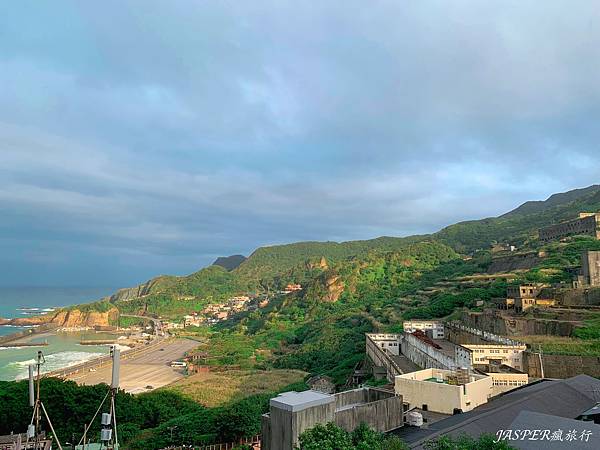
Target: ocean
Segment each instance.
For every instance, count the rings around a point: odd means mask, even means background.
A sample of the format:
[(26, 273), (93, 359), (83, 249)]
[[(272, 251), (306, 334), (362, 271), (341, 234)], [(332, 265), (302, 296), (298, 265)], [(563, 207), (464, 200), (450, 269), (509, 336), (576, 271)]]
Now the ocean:
[[(49, 346), (26, 348), (11, 348), (9, 344), (0, 348), (0, 380), (12, 380), (23, 377), (27, 374), (27, 366), (33, 362), (38, 350), (42, 350), (46, 360), (43, 371), (47, 372), (82, 362), (108, 353), (108, 346), (82, 346), (78, 343), (84, 339), (101, 339), (109, 336), (91, 332), (63, 333), (55, 335), (37, 337), (33, 341), (48, 341)], [(42, 312), (49, 309), (97, 300), (116, 291), (113, 287), (98, 288), (48, 287), (38, 287), (8, 288), (0, 287), (0, 317), (10, 318), (17, 317), (26, 317), (26, 314)], [(17, 327), (0, 326), (0, 337), (24, 329)]]

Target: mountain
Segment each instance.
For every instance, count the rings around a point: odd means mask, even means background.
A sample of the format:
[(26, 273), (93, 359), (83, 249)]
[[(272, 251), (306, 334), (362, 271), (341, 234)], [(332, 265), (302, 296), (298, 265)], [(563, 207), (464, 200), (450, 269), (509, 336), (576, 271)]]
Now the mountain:
[(552, 194), (547, 200), (541, 201), (529, 201), (524, 203), (517, 208), (500, 217), (509, 217), (519, 215), (524, 215), (542, 212), (549, 209), (577, 201), (592, 196), (600, 191), (600, 185), (594, 185), (584, 188), (576, 189), (563, 193)]
[(301, 242), (289, 244), (261, 247), (254, 251), (247, 260), (242, 263), (234, 272), (238, 276), (246, 282), (252, 285), (258, 281), (273, 282), (302, 265), (315, 265), (323, 258), (328, 262), (333, 262), (342, 260), (371, 252), (384, 252), (399, 251), (414, 243), (427, 240), (429, 236), (389, 237), (385, 236), (369, 240), (362, 240), (342, 242)]
[(231, 271), (235, 269), (247, 259), (245, 256), (237, 254), (239, 255), (233, 255), (226, 257), (220, 257), (215, 260), (212, 265), (216, 266), (220, 266), (226, 269), (226, 270)]
[(579, 189), (553, 195), (545, 201), (537, 202), (528, 202), (509, 212), (498, 217), (462, 222), (449, 226), (432, 235), (432, 238), (440, 241), (450, 246), (460, 253), (470, 253), (479, 249), (487, 249), (492, 242), (509, 242), (518, 246), (526, 244), (535, 244), (538, 229), (548, 225), (577, 217), (578, 213), (584, 211), (600, 211), (600, 186), (594, 185), (587, 188)]
[[(553, 195), (544, 201), (525, 203), (514, 210), (498, 217), (461, 222), (447, 227), (434, 234), (404, 237), (381, 237), (374, 239), (343, 242), (302, 242), (257, 248), (248, 258), (238, 255), (217, 259), (213, 265), (186, 276), (160, 276), (133, 288), (122, 289), (103, 300), (118, 307), (121, 311), (178, 317), (194, 310), (202, 309), (206, 304), (219, 301), (240, 293), (277, 290), (289, 283), (300, 283), (310, 285), (320, 280), (321, 284), (331, 282), (330, 288), (337, 292), (328, 294), (331, 299), (341, 297), (341, 282), (348, 287), (347, 277), (354, 275), (343, 271), (352, 269), (360, 272), (373, 265), (373, 260), (382, 255), (395, 254), (401, 261), (403, 256), (414, 252), (414, 245), (421, 243), (438, 243), (460, 254), (468, 254), (480, 249), (487, 250), (492, 242), (509, 242), (518, 246), (537, 247), (537, 228), (575, 217), (580, 211), (600, 211), (600, 186), (594, 185), (589, 187)], [(440, 253), (440, 248), (426, 245), (419, 248), (419, 258), (424, 260), (428, 251)], [(354, 267), (355, 261), (362, 261), (363, 268)]]

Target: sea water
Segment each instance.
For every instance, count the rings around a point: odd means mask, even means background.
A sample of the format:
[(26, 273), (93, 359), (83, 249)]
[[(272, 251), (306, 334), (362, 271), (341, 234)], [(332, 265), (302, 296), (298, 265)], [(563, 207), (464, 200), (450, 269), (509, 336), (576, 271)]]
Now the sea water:
[[(102, 355), (108, 354), (109, 346), (80, 346), (80, 340), (99, 339), (108, 339), (115, 336), (91, 332), (63, 333), (36, 336), (30, 341), (35, 342), (48, 342), (49, 346), (12, 348), (8, 344), (0, 347), (0, 380), (13, 380), (26, 376), (29, 364), (33, 363), (38, 351), (42, 350), (46, 361), (42, 368), (45, 373), (89, 360)], [(35, 288), (0, 288), (0, 317), (26, 317), (31, 314), (43, 313), (57, 307), (65, 306), (97, 300), (114, 292), (115, 288)], [(13, 333), (25, 329), (20, 327), (0, 326), (0, 336)]]

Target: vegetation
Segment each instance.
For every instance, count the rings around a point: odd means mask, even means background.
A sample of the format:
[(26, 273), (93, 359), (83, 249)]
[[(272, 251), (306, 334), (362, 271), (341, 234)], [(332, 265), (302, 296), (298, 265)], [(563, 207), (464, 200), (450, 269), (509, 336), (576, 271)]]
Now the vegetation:
[(209, 303), (220, 301), (237, 294), (245, 292), (245, 287), (240, 284), (236, 276), (219, 266), (210, 266), (185, 277), (163, 276), (149, 282), (148, 292), (144, 296), (132, 299), (118, 299), (114, 302), (123, 313), (144, 314), (175, 318), (179, 318), (193, 310), (200, 310)]
[(300, 445), (299, 450), (406, 450), (409, 448), (400, 439), (394, 436), (388, 436), (374, 431), (364, 424), (359, 425), (351, 434), (331, 422), (323, 425), (319, 424), (312, 428), (303, 432), (300, 436)]
[[(176, 320), (186, 314), (237, 294), (257, 292), (269, 296), (269, 306), (240, 314), (227, 321), (211, 327), (189, 328), (180, 332), (199, 341), (199, 352), (205, 353), (203, 363), (214, 368), (228, 368), (227, 372), (195, 375), (176, 385), (136, 397), (119, 392), (120, 435), (134, 448), (148, 449), (183, 443), (192, 444), (232, 440), (257, 433), (270, 397), (280, 391), (305, 388), (301, 381), (305, 373), (329, 375), (340, 387), (364, 357), (364, 332), (397, 332), (403, 319), (415, 318), (429, 319), (451, 317), (463, 308), (474, 309), (480, 300), (487, 304), (494, 298), (504, 296), (507, 285), (502, 281), (464, 281), (460, 278), (485, 272), (491, 263), (490, 243), (509, 242), (527, 250), (545, 251), (548, 256), (537, 267), (519, 274), (514, 282), (568, 283), (584, 249), (600, 250), (600, 242), (584, 236), (542, 245), (536, 238), (536, 228), (573, 217), (582, 210), (600, 210), (600, 187), (596, 187), (543, 202), (529, 203), (503, 216), (453, 225), (433, 235), (346, 242), (308, 242), (260, 248), (231, 272), (214, 265), (185, 277), (160, 276), (132, 291), (122, 292), (108, 300), (85, 306), (89, 310), (106, 311), (114, 305), (123, 313), (160, 316)], [(50, 405), (66, 405), (49, 412), (64, 422), (57, 431), (60, 436), (70, 436), (100, 400), (106, 387), (76, 387), (72, 384), (46, 379), (43, 385)], [(305, 432), (300, 446), (304, 449), (404, 448), (398, 440), (386, 438), (363, 427), (350, 434), (330, 424)], [(572, 338), (552, 339), (533, 337), (527, 342), (540, 344), (545, 353), (600, 355), (600, 317), (589, 313)], [(24, 428), (27, 413), (25, 383), (0, 383), (0, 401), (9, 406), (0, 412), (0, 430), (6, 433)], [(458, 439), (443, 438), (428, 444), (430, 450), (455, 449), (508, 449), (505, 443), (493, 444), (488, 436), (475, 441), (464, 436)], [(303, 291), (287, 295), (277, 294), (287, 283), (302, 283)]]
[[(260, 416), (268, 410), (268, 400), (279, 392), (303, 388), (303, 383), (297, 383), (278, 390), (231, 401), (215, 408), (207, 408), (179, 393), (165, 389), (134, 396), (121, 391), (117, 393), (116, 405), (120, 440), (129, 448), (146, 450), (166, 447), (172, 444), (195, 444), (212, 443), (216, 441), (229, 442), (259, 433), (260, 427)], [(81, 424), (92, 418), (108, 389), (107, 385), (79, 386), (74, 382), (47, 378), (42, 380), (41, 387), (44, 403), (53, 422), (57, 435), (63, 443), (73, 435), (78, 439), (82, 433)], [(8, 434), (26, 429), (31, 415), (31, 409), (28, 404), (28, 381), (0, 382), (0, 427), (0, 434)], [(92, 439), (100, 433), (100, 418), (98, 417), (88, 434)], [(170, 427), (175, 427), (172, 441)], [(108, 410), (107, 404), (104, 411)]]
[(600, 186), (593, 186), (588, 189), (572, 191), (568, 195), (560, 194), (552, 197), (545, 202), (529, 202), (514, 210), (499, 217), (480, 220), (462, 222), (445, 228), (432, 236), (437, 240), (450, 246), (460, 253), (468, 253), (481, 249), (487, 249), (492, 242), (510, 242), (518, 246), (534, 243), (537, 229), (545, 226), (574, 218), (582, 211), (600, 211)]
[(164, 390), (178, 393), (206, 407), (215, 407), (234, 402), (253, 395), (275, 392), (295, 384), (295, 390), (305, 390), (309, 388), (304, 385), (303, 381), (307, 374), (297, 370), (245, 370), (230, 369), (226, 370), (198, 373), (168, 386)]
[[(536, 351), (541, 347), (542, 352), (548, 354), (583, 356), (596, 356), (600, 355), (600, 339), (586, 340), (577, 338), (560, 336), (545, 336), (521, 336), (517, 339), (532, 346)], [(579, 329), (576, 329), (574, 334), (579, 334)]]

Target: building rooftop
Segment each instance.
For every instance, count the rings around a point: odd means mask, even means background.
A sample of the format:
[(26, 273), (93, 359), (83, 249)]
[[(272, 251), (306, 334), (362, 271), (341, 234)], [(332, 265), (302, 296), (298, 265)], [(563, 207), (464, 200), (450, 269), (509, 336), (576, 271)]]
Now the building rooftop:
[(491, 399), (488, 403), (480, 406), (469, 412), (455, 415), (430, 425), (429, 428), (404, 427), (395, 432), (414, 449), (423, 449), (425, 441), (447, 434), (457, 436), (463, 433), (474, 436), (478, 436), (483, 433), (495, 434), (499, 429), (508, 429), (512, 423), (521, 411), (529, 411), (572, 419), (576, 418), (597, 404), (594, 395), (594, 389), (600, 389), (600, 380), (586, 375), (578, 376), (563, 380), (543, 380), (520, 387)]
[(525, 373), (508, 365), (504, 364), (474, 364), (473, 368), (479, 371), (487, 374), (492, 373), (518, 374), (523, 374)]
[(600, 403), (597, 403), (596, 405), (589, 409), (581, 413), (582, 416), (591, 416), (600, 414)]
[(294, 412), (303, 410), (307, 408), (335, 402), (335, 396), (311, 390), (306, 390), (308, 391), (298, 392), (292, 391), (283, 393), (276, 397), (270, 400), (270, 405), (285, 410)]
[[(537, 440), (531, 440), (528, 438), (516, 440), (507, 440), (508, 443), (522, 450), (535, 450), (541, 448), (556, 449), (591, 450), (600, 448), (600, 426), (590, 422), (585, 422), (557, 416), (544, 414), (528, 411), (521, 411), (509, 426), (508, 429), (513, 430), (550, 430), (550, 434), (557, 430), (562, 430), (562, 435), (563, 441), (549, 441), (548, 438), (541, 440), (539, 434)], [(567, 440), (567, 433), (571, 433), (571, 437)]]

